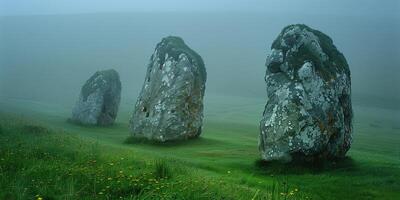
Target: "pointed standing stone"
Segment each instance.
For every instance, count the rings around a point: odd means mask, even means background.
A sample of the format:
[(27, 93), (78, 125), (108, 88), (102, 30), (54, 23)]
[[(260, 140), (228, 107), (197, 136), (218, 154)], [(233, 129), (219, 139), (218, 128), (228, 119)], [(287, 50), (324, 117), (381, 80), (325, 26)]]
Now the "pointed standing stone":
[(202, 58), (194, 51), (187, 46), (181, 38), (171, 36), (165, 38), (157, 45), (148, 65), (144, 84), (135, 106), (130, 122), (131, 133), (134, 138), (144, 138), (151, 140), (163, 142), (167, 141), (194, 138), (199, 136), (202, 130), (203, 110), (203, 98), (205, 90), (206, 72)]

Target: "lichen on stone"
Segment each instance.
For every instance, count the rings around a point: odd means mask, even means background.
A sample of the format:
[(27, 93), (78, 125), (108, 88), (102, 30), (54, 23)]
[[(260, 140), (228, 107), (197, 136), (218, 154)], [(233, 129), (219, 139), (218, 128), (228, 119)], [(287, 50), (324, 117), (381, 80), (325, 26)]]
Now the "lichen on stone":
[(203, 99), (205, 88), (206, 76), (206, 72), (203, 60), (198, 54), (187, 46), (181, 38), (174, 36), (170, 36), (162, 39), (157, 45), (148, 65), (144, 84), (137, 101), (134, 111), (130, 120), (130, 127), (133, 138), (144, 138), (161, 142), (193, 138), (197, 137), (201, 134), (203, 115)]
[(78, 123), (82, 124), (91, 125), (109, 125), (113, 124), (117, 116), (121, 95), (121, 83), (117, 71), (111, 69), (109, 70), (97, 71), (90, 77), (82, 87), (78, 100), (74, 107), (72, 112), (72, 116), (71, 120)]
[(352, 121), (351, 90), (350, 71), (345, 57), (335, 47), (331, 38), (319, 31), (312, 29), (305, 25), (291, 25), (284, 28), (272, 45), (270, 54), (267, 58), (265, 80), (267, 84), (267, 91), (268, 99), (260, 125), (260, 136), (259, 147), (263, 160), (279, 160), (290, 161), (293, 156), (307, 158), (334, 158), (343, 157), (351, 145)]

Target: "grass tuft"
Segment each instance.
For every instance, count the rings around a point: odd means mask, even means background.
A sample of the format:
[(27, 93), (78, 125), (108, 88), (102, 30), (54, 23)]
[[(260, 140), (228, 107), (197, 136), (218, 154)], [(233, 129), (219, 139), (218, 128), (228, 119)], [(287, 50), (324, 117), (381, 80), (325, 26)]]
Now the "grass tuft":
[(159, 179), (166, 179), (171, 177), (172, 173), (168, 164), (163, 160), (156, 160), (155, 163), (155, 168), (154, 173), (156, 178)]

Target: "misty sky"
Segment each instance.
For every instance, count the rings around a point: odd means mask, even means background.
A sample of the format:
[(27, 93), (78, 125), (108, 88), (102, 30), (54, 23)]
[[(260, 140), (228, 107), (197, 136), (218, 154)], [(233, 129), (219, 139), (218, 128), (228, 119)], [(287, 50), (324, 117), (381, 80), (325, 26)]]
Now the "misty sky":
[[(400, 55), (400, 15), (399, 0), (227, 0), (148, 0), (144, 1), (126, 0), (0, 0), (0, 98), (7, 97), (73, 103), (79, 93), (80, 87), (93, 72), (102, 69), (113, 68), (120, 72), (123, 85), (123, 97), (132, 102), (140, 92), (149, 58), (156, 44), (164, 37), (170, 35), (180, 36), (205, 59), (208, 76), (207, 81), (207, 93), (264, 98), (266, 94), (264, 78), (265, 68), (265, 59), (270, 50), (270, 45), (282, 29), (289, 24), (304, 23), (331, 36), (336, 46), (346, 57), (352, 73), (352, 93), (359, 99), (377, 102), (378, 105), (390, 105), (384, 99), (399, 108), (398, 103), (400, 99)], [(84, 15), (80, 13), (98, 13)]]
[(145, 12), (158, 11), (180, 11), (184, 12), (203, 11), (251, 11), (274, 12), (302, 13), (319, 14), (363, 15), (368, 14), (379, 16), (386, 15), (399, 16), (400, 0), (301, 0), (144, 0), (140, 1), (136, 0), (115, 0), (111, 1), (107, 0), (0, 0), (0, 15), (20, 15), (43, 14), (68, 14), (85, 13), (108, 12), (124, 12), (141, 11)]

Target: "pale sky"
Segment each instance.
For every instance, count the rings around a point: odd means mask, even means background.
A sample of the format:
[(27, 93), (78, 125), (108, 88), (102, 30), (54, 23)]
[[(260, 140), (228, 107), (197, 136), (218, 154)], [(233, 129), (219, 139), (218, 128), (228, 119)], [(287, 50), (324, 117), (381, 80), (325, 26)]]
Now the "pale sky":
[(268, 12), (314, 14), (328, 14), (359, 15), (394, 16), (398, 17), (400, 12), (400, 0), (0, 0), (0, 16), (9, 15), (56, 14), (96, 13), (99, 12), (131, 12), (174, 11), (185, 12), (202, 11), (234, 11), (253, 12), (257, 11), (262, 12)]

